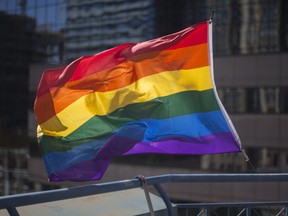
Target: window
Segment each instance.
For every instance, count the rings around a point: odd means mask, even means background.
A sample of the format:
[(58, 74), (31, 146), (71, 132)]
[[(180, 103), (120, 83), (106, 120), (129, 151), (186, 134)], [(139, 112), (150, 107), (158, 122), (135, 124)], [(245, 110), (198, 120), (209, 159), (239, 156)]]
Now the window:
[(246, 91), (246, 95), (247, 99), (246, 104), (246, 112), (249, 113), (257, 113), (259, 109), (259, 93), (256, 88), (247, 88)]
[(244, 88), (221, 88), (223, 89), (219, 89), (219, 96), (227, 111), (233, 113), (242, 113), (246, 111), (246, 89)]
[(269, 87), (263, 88), (263, 87), (259, 89), (260, 111), (262, 113), (278, 113), (280, 112), (279, 105), (279, 91), (280, 91), (278, 87)]
[(288, 113), (288, 87), (265, 87), (255, 88), (247, 87), (249, 88), (241, 87), (234, 88), (228, 87), (223, 87), (218, 89), (218, 93), (219, 97), (225, 108), (229, 113), (248, 113), (271, 114), (277, 114), (284, 113), (282, 114)]
[(288, 87), (284, 87), (280, 89), (280, 109), (281, 113), (288, 113)]

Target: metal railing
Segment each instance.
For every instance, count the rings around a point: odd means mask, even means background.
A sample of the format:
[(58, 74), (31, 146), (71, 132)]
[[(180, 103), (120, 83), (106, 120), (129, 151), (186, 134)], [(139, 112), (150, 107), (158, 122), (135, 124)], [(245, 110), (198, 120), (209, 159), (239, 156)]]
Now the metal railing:
[(190, 204), (192, 203), (186, 204), (177, 204), (178, 213), (182, 215), (195, 215), (200, 216), (205, 215), (226, 216), (224, 215), (231, 216), (252, 216), (250, 215), (260, 216), (264, 215), (271, 216), (288, 216), (288, 201), (280, 201), (278, 202), (246, 202), (224, 203), (210, 203)]
[[(177, 208), (177, 215), (230, 215), (243, 215), (247, 216), (254, 215), (265, 215), (288, 216), (288, 201), (270, 202), (245, 202), (239, 203), (235, 202), (231, 203), (172, 203), (170, 199), (161, 185), (168, 183), (194, 183), (199, 182), (203, 183), (208, 182), (218, 183), (229, 182), (288, 182), (288, 174), (284, 174), (280, 173), (281, 174), (175, 174), (155, 176), (145, 178), (145, 188), (142, 177), (142, 181), (138, 178), (127, 180), (104, 183), (94, 184), (61, 189), (23, 194), (0, 197), (0, 209), (6, 209), (11, 216), (19, 216), (17, 209), (17, 207), (26, 206), (30, 205), (62, 200), (112, 192), (136, 188), (143, 187), (145, 191), (146, 186), (153, 186), (157, 191), (165, 203), (167, 210), (167, 215), (172, 216), (175, 214), (172, 208)], [(265, 214), (260, 212), (265, 210)]]

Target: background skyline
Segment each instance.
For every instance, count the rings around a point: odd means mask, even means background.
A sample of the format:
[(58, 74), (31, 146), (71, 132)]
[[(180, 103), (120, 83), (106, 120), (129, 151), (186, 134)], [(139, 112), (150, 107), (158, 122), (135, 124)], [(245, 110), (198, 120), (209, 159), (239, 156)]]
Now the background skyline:
[[(10, 194), (51, 188), (43, 171), (41, 154), (34, 133), (36, 125), (33, 109), (33, 105), (40, 75), (44, 70), (65, 65), (82, 55), (90, 55), (123, 43), (144, 41), (174, 32), (200, 21), (208, 19), (212, 9), (215, 10), (213, 25), (213, 39), (215, 62), (215, 76), (218, 93), (236, 128), (251, 160), (258, 171), (269, 172), (284, 172), (288, 170), (288, 147), (287, 140), (288, 116), (288, 62), (287, 54), (288, 42), (288, 3), (284, 0), (271, 1), (267, 0), (199, 1), (178, 0), (177, 4), (173, 1), (140, 0), (134, 1), (105, 0), (67, 1), (37, 0), (18, 1), (0, 0), (1, 40), (0, 101), (1, 99), (0, 116), (1, 153), (2, 157), (0, 165), (1, 179), (1, 194)], [(188, 157), (150, 155), (117, 159), (114, 163), (126, 166), (139, 164), (150, 167), (156, 166), (179, 168), (186, 168), (191, 172), (250, 172), (251, 168), (245, 162), (242, 156), (235, 154), (227, 155), (211, 155)], [(134, 175), (131, 169), (129, 175)]]

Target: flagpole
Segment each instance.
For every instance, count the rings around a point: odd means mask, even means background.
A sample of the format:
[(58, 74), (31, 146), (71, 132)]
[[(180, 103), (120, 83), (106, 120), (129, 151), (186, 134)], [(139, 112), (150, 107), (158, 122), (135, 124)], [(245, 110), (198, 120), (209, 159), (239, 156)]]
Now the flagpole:
[[(231, 125), (233, 132), (234, 130), (234, 135), (236, 135), (236, 137), (235, 138), (239, 141), (237, 142), (241, 145), (240, 146), (241, 151), (245, 158), (246, 162), (250, 163), (249, 164), (252, 168), (255, 173), (257, 173), (257, 171), (251, 162), (245, 150), (241, 144), (241, 142), (237, 133), (235, 129), (234, 128), (233, 124), (230, 124), (230, 127)], [(213, 24), (212, 23), (214, 16), (214, 10), (211, 10), (210, 17), (208, 21), (209, 24)], [(228, 116), (229, 121), (230, 122), (231, 122), (229, 117)], [(209, 29), (209, 34), (211, 33)], [(209, 37), (210, 39), (209, 40), (212, 38), (210, 37)], [(227, 116), (229, 115), (225, 115)], [(213, 79), (214, 81), (214, 78)]]
[(209, 24), (211, 24), (213, 20), (214, 16), (214, 10), (211, 10), (210, 17), (208, 21)]
[(209, 57), (210, 71), (213, 84), (213, 88), (216, 99), (219, 106), (229, 127), (233, 135), (235, 140), (239, 146), (240, 149), (242, 149), (241, 141), (237, 132), (230, 118), (229, 118), (228, 114), (223, 105), (218, 95), (215, 82), (214, 73), (213, 51), (212, 29), (212, 23), (214, 11), (213, 9), (211, 12), (210, 20), (208, 21), (209, 25), (208, 35), (209, 41)]

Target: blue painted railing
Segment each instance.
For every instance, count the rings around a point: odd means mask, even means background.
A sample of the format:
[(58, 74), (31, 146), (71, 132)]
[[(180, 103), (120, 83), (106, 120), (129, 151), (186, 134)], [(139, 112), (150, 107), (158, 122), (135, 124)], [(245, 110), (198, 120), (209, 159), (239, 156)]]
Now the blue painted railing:
[[(19, 216), (17, 209), (18, 207), (42, 203), (86, 196), (118, 191), (142, 187), (144, 183), (137, 178), (134, 179), (104, 183), (94, 184), (69, 188), (46, 191), (23, 194), (0, 197), (0, 209), (7, 209), (7, 210), (11, 216)], [(280, 173), (281, 174), (175, 174), (155, 176), (145, 178), (145, 184), (154, 187), (162, 198), (167, 208), (168, 215), (173, 216), (172, 203), (161, 185), (166, 183), (170, 183), (217, 182), (288, 182), (288, 174), (284, 174)], [(280, 201), (278, 202), (265, 202), (219, 203), (173, 203), (173, 208), (177, 208), (179, 214), (184, 215), (190, 215), (191, 210), (193, 209), (193, 215), (218, 215), (219, 208), (222, 212), (220, 216), (225, 215), (263, 215), (257, 211), (256, 208), (265, 207), (267, 215), (288, 216), (288, 201)], [(277, 210), (275, 214), (275, 209)]]

